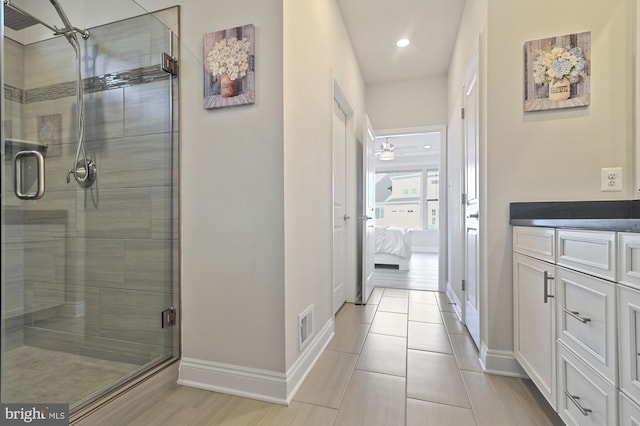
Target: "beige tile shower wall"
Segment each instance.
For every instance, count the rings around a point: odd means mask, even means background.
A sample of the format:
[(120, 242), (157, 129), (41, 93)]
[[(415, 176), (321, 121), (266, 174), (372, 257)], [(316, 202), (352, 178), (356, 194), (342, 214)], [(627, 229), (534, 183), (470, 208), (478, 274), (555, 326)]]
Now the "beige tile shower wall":
[[(67, 185), (64, 174), (72, 166), (77, 141), (75, 96), (24, 104), (24, 134), (36, 140), (41, 139), (43, 119), (58, 126), (49, 147), (46, 159), (46, 193), (44, 198), (29, 204), (28, 208), (42, 210), (67, 210), (68, 225), (64, 236), (65, 264), (64, 298), (57, 315), (76, 314), (77, 318), (42, 318), (37, 327), (25, 329), (25, 342), (30, 345), (129, 362), (144, 363), (169, 351), (169, 332), (160, 327), (160, 312), (171, 305), (171, 231), (177, 229), (177, 221), (171, 222), (172, 194), (176, 193), (177, 173), (171, 174), (172, 157), (169, 121), (169, 84), (167, 79), (85, 94), (85, 137), (87, 153), (98, 164), (98, 179), (90, 189), (81, 189), (73, 182)], [(169, 34), (155, 19), (144, 16), (92, 29), (90, 40), (83, 42), (83, 78), (128, 70), (160, 63), (160, 52), (168, 50)], [(73, 50), (66, 41), (49, 40), (26, 46), (26, 87), (33, 89), (73, 81)], [(57, 277), (50, 284), (50, 298), (59, 297)], [(41, 295), (41, 280), (35, 280)]]
[[(8, 350), (21, 346), (24, 340), (23, 328), (25, 308), (25, 277), (24, 260), (25, 254), (24, 233), (25, 229), (23, 225), (5, 223), (3, 227), (3, 255), (5, 259), (3, 274), (5, 286), (3, 296), (4, 311), (3, 316), (5, 323), (4, 348)], [(4, 83), (18, 89), (24, 89), (24, 54), (23, 47), (14, 41), (5, 37), (3, 46), (4, 60)], [(6, 138), (22, 138), (22, 103), (5, 98), (4, 109), (2, 119)], [(4, 182), (13, 182), (12, 176), (14, 172), (11, 147), (5, 146), (7, 156), (2, 168)], [(12, 208), (18, 205), (18, 201), (10, 189), (11, 185), (5, 184), (6, 191), (3, 195), (3, 204), (8, 208)]]
[(22, 45), (6, 37), (4, 39), (4, 76), (5, 80), (4, 83), (19, 88), (24, 89), (24, 50)]
[[(83, 59), (82, 73), (84, 78), (96, 76), (148, 66), (160, 63), (161, 52), (168, 51), (169, 41), (169, 31), (158, 21), (147, 15), (137, 17), (90, 29), (91, 36), (86, 40), (80, 40)], [(75, 80), (75, 52), (63, 36), (28, 45), (25, 51), (25, 89), (31, 89)]]

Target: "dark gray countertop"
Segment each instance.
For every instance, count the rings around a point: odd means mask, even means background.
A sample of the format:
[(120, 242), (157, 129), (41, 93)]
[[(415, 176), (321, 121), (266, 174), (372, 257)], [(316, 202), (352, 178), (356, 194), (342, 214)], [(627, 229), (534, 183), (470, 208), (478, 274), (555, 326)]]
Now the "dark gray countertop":
[(544, 227), (606, 230), (626, 232), (640, 232), (640, 200), (623, 200), (621, 201), (580, 201), (558, 202), (519, 202), (510, 204), (510, 224), (516, 226), (535, 226)]
[(562, 228), (583, 229), (616, 231), (621, 232), (640, 232), (640, 219), (511, 219), (510, 224), (514, 226), (534, 226), (539, 227)]

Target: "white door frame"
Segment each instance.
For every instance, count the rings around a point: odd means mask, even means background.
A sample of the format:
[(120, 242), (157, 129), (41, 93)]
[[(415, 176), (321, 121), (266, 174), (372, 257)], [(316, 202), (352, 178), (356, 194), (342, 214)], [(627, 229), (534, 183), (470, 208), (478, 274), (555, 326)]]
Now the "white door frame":
[(365, 114), (363, 119), (362, 152), (362, 208), (358, 217), (361, 229), (361, 254), (362, 282), (360, 291), (361, 295), (360, 299), (362, 304), (366, 304), (373, 290), (373, 277), (375, 270), (375, 261), (374, 257), (375, 253), (375, 142), (376, 136), (367, 114)]
[(439, 218), (438, 270), (438, 291), (442, 292), (446, 292), (447, 288), (448, 262), (447, 254), (448, 236), (447, 205), (448, 194), (447, 185), (447, 129), (446, 125), (435, 125), (433, 126), (426, 126), (392, 129), (376, 130), (376, 137), (413, 134), (414, 133), (424, 133), (439, 132), (440, 136), (439, 181), (439, 203), (440, 207)]
[[(346, 199), (345, 212), (349, 218), (345, 224), (346, 236), (345, 259), (345, 277), (346, 299), (347, 303), (356, 303), (357, 295), (357, 253), (355, 224), (356, 210), (355, 199), (356, 195), (355, 178), (355, 146), (357, 142), (355, 128), (355, 109), (344, 87), (340, 82), (334, 69), (333, 76), (333, 92), (330, 100), (332, 121), (333, 119), (333, 102), (337, 103), (345, 114), (346, 118), (346, 149), (345, 158), (346, 170), (345, 187)], [(330, 285), (330, 294), (333, 312), (335, 310), (333, 303), (333, 285)], [(333, 251), (333, 220), (330, 232)], [(334, 166), (332, 160), (332, 180)], [(333, 252), (331, 258), (333, 264)]]

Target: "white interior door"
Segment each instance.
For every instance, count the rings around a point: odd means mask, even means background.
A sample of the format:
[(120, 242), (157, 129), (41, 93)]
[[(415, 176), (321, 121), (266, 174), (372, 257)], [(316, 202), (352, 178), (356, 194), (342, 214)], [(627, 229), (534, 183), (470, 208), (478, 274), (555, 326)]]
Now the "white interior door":
[(334, 99), (333, 134), (333, 247), (333, 289), (334, 313), (337, 312), (346, 300), (345, 272), (346, 240), (346, 228), (345, 223), (347, 219), (346, 210), (346, 193), (345, 189), (346, 173), (346, 115)]
[(364, 118), (363, 153), (363, 216), (361, 217), (363, 230), (362, 235), (362, 288), (361, 293), (362, 299), (362, 303), (366, 304), (373, 289), (373, 277), (375, 266), (375, 190), (375, 168), (374, 164), (375, 156), (375, 135), (368, 116), (365, 114)]
[(465, 180), (464, 178), (465, 191), (463, 211), (464, 211), (465, 286), (464, 296), (465, 300), (464, 321), (477, 347), (480, 348), (480, 319), (479, 268), (479, 162), (479, 77), (478, 50), (476, 50), (468, 71), (463, 88), (464, 166)]

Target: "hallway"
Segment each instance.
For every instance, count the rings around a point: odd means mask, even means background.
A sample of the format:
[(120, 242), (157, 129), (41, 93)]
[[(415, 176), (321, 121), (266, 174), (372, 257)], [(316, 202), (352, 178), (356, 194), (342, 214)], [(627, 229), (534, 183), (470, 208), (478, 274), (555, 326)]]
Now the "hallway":
[(428, 253), (414, 252), (411, 257), (408, 271), (401, 271), (397, 269), (381, 266), (376, 267), (373, 275), (374, 287), (389, 288), (395, 288), (413, 290), (417, 290), (438, 291), (438, 253)]
[(231, 425), (244, 426), (267, 425), (329, 426), (334, 425), (398, 426), (405, 425), (454, 426), (477, 425), (563, 425), (529, 380), (482, 374), (477, 352), (465, 329), (458, 322), (445, 295), (440, 293), (376, 288), (367, 306), (345, 304), (337, 314), (335, 336), (288, 407), (181, 386), (174, 385), (162, 394), (114, 402), (116, 406), (101, 418), (94, 417), (83, 424), (98, 425)]

